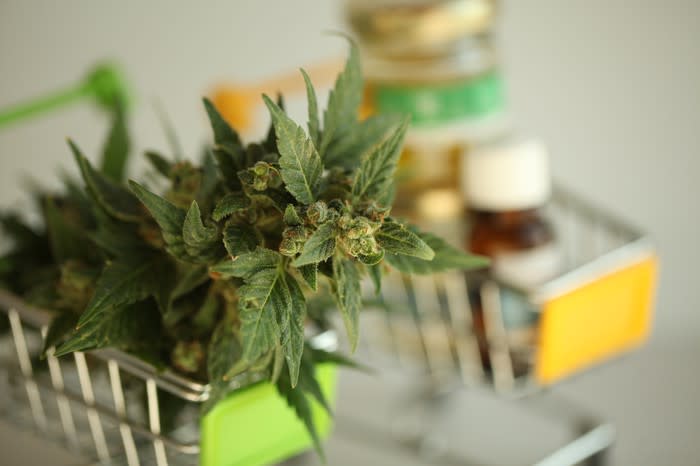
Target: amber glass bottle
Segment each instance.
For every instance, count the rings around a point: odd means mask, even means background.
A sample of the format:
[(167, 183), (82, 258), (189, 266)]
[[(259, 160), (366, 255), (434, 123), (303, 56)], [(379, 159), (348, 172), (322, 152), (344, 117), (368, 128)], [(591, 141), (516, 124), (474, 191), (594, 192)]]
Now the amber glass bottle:
[[(470, 231), (465, 246), (470, 251), (490, 257), (492, 261), (490, 274), (517, 288), (527, 288), (542, 282), (553, 276), (559, 268), (560, 258), (553, 230), (541, 210), (550, 197), (550, 183), (547, 154), (543, 146), (535, 141), (505, 143), (469, 154), (465, 160), (463, 176), (465, 194), (469, 208)], [(526, 302), (513, 293), (501, 291), (501, 314), (515, 374), (519, 375), (527, 371), (534, 343), (536, 315)], [(471, 276), (471, 296), (475, 329), (483, 366), (490, 370), (489, 346), (479, 292), (481, 280)]]

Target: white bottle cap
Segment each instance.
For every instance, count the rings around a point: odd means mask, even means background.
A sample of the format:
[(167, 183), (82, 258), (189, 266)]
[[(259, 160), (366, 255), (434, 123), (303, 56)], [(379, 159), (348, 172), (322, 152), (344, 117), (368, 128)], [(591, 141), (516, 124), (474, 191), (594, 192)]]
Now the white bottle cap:
[(540, 207), (548, 201), (551, 193), (551, 185), (547, 150), (543, 144), (535, 139), (517, 142), (507, 142), (493, 146), (486, 147), (467, 153), (463, 165), (463, 190), (469, 208), (491, 211), (522, 210)]

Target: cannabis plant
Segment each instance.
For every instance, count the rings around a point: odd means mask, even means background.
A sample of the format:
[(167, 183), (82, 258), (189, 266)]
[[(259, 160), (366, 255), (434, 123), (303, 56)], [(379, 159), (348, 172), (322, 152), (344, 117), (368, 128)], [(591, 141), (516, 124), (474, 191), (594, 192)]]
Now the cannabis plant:
[(0, 263), (0, 275), (5, 285), (31, 302), (56, 312), (45, 342), (59, 355), (110, 346), (132, 353), (160, 368), (168, 368), (212, 385), (207, 409), (229, 393), (232, 382), (249, 383), (263, 379), (272, 381), (303, 421), (319, 447), (308, 400), (312, 398), (327, 406), (314, 375), (315, 364), (325, 361), (346, 362), (342, 356), (311, 348), (305, 341), (305, 330), (314, 324), (325, 325), (330, 308), (312, 305), (313, 296), (328, 293), (342, 317), (351, 349), (357, 346), (362, 277), (368, 275), (378, 291), (384, 267), (407, 273), (425, 273), (476, 266), (482, 262), (390, 216), (395, 172), (408, 120), (380, 114), (359, 122), (357, 118), (363, 87), (357, 49), (351, 45), (350, 56), (329, 97), (328, 106), (320, 119), (314, 87), (304, 72), (308, 98), (308, 132), (288, 117), (281, 102), (262, 96), (273, 121), (266, 139), (246, 145), (206, 98), (203, 102), (213, 130), (213, 142), (198, 165), (186, 160), (171, 160), (152, 151), (146, 154), (153, 168), (147, 181), (123, 183), (129, 141), (123, 114), (116, 106), (114, 121), (99, 167), (93, 166), (73, 141), (68, 142), (82, 176), (82, 184), (68, 178), (64, 194), (37, 196), (45, 224), (44, 228), (31, 228), (16, 215), (4, 215), (1, 222), (16, 244)]

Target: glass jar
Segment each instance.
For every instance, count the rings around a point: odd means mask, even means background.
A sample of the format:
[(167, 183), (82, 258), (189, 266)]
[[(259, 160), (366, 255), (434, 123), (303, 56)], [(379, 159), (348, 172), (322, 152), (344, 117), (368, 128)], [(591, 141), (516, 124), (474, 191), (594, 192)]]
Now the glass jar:
[(393, 213), (410, 220), (422, 227), (439, 233), (456, 245), (462, 243), (464, 199), (460, 191), (460, 178), (462, 158), (472, 147), (498, 139), (507, 134), (510, 126), (506, 110), (503, 81), (498, 67), (491, 31), (496, 14), (494, 0), (408, 1), (376, 1), (355, 0), (348, 2), (347, 10), (350, 23), (359, 38), (366, 79), (364, 110), (368, 115), (375, 112), (409, 114), (412, 120), (397, 173), (397, 193)]

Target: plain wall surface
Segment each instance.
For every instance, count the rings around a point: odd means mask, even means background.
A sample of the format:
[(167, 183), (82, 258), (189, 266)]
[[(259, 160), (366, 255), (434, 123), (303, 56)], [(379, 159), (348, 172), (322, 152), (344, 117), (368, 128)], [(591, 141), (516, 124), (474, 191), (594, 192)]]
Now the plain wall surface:
[[(513, 112), (523, 133), (542, 137), (550, 146), (556, 180), (647, 230), (656, 240), (661, 258), (661, 274), (654, 334), (646, 348), (565, 382), (560, 390), (615, 421), (619, 438), (613, 456), (616, 465), (700, 464), (700, 363), (700, 289), (697, 270), (700, 261), (698, 205), (700, 185), (700, 2), (640, 0), (636, 2), (512, 0), (502, 2), (501, 45)], [(132, 125), (137, 150), (167, 147), (151, 103), (156, 96), (166, 109), (188, 153), (195, 155), (200, 142), (209, 136), (199, 97), (221, 78), (247, 82), (345, 53), (343, 41), (321, 34), (325, 30), (342, 28), (340, 2), (319, 0), (198, 2), (76, 1), (53, 2), (0, 0), (0, 108), (78, 80), (99, 58), (114, 58), (123, 65), (138, 95)], [(75, 172), (64, 138), (71, 135), (94, 158), (108, 124), (101, 114), (81, 104), (33, 121), (0, 129), (0, 208), (26, 205), (20, 192), (29, 176), (44, 185), (55, 186), (59, 167)], [(3, 432), (0, 442), (1, 451), (9, 451), (14, 437)]]

